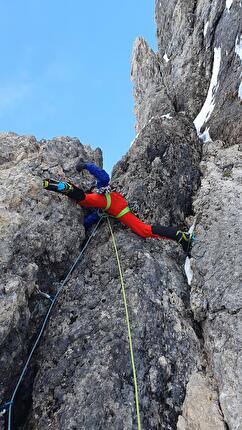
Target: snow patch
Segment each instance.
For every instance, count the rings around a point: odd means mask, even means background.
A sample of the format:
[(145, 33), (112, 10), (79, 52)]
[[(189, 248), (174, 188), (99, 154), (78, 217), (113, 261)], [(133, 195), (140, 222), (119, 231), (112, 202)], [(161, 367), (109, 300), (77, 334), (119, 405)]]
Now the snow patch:
[(187, 279), (188, 284), (190, 287), (191, 283), (191, 282), (193, 278), (193, 272), (191, 268), (190, 258), (188, 257), (186, 257), (184, 268)]
[(131, 147), (139, 136), (140, 133), (138, 133), (133, 140), (130, 145), (130, 147)]
[(238, 92), (238, 96), (242, 101), (242, 83), (241, 81)]
[[(193, 277), (193, 272), (191, 266), (190, 258), (187, 255), (185, 262), (184, 268), (187, 279), (188, 284), (190, 287)], [(188, 232), (191, 233), (193, 233), (195, 228), (196, 220), (197, 218), (195, 217), (194, 221)]]
[(242, 35), (239, 36), (239, 34), (236, 39), (235, 47), (235, 51), (238, 56), (239, 56), (241, 61), (242, 61)]
[[(152, 116), (148, 121), (148, 125), (154, 118), (154, 116)], [(143, 128), (144, 128), (144, 127), (143, 126)]]
[(226, 8), (229, 10), (231, 8), (233, 1), (234, 0), (226, 0)]
[[(138, 132), (134, 139), (132, 141), (130, 145), (130, 147), (131, 147), (139, 136), (142, 131), (146, 126), (145, 124), (140, 131), (141, 132)], [(154, 116), (153, 116), (148, 120), (147, 124), (149, 124), (154, 118)]]
[(208, 127), (208, 129), (207, 127), (203, 133), (199, 135), (200, 139), (202, 139), (204, 143), (206, 143), (210, 141), (212, 141), (212, 140), (209, 133), (209, 128), (211, 127)]
[(171, 61), (170, 60), (167, 55), (167, 53), (166, 53), (163, 55), (163, 59), (167, 62)]
[(206, 36), (209, 23), (208, 20), (204, 26), (203, 35), (204, 33), (204, 39)]
[(170, 113), (166, 114), (165, 114), (160, 117), (162, 118), (172, 119), (173, 118)]
[[(242, 61), (242, 35), (238, 35), (236, 39), (235, 48), (235, 53), (239, 56), (241, 63)], [(242, 83), (241, 81), (238, 92), (238, 96), (241, 100), (242, 98)], [(240, 74), (240, 78), (242, 75), (242, 74)]]
[(212, 75), (209, 88), (205, 102), (200, 112), (194, 121), (194, 124), (196, 128), (198, 135), (200, 135), (200, 131), (204, 123), (207, 122), (211, 115), (214, 109), (215, 105), (215, 96), (219, 85), (218, 78), (220, 68), (221, 58), (221, 47), (217, 48), (214, 48), (214, 55), (213, 68)]

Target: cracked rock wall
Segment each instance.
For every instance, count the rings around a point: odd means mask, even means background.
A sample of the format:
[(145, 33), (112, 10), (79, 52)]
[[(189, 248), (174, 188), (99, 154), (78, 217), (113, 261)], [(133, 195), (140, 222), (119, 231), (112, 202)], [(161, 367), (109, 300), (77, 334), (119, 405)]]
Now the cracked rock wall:
[[(154, 53), (141, 37), (135, 43), (132, 62), (137, 135), (129, 151), (114, 168), (112, 182), (116, 189), (125, 192), (129, 200), (138, 202), (141, 218), (151, 223), (189, 225), (195, 213), (197, 240), (193, 250), (192, 266), (195, 275), (189, 288), (183, 270), (184, 256), (179, 246), (173, 242), (140, 238), (116, 221), (112, 222), (123, 269), (132, 326), (139, 392), (142, 428), (152, 430), (204, 430), (241, 429), (242, 391), (241, 370), (241, 281), (239, 240), (241, 212), (240, 200), (241, 162), (241, 107), (238, 92), (241, 72), (238, 45), (241, 28), (241, 1), (156, 0), (158, 54)], [(47, 329), (16, 399), (13, 421), (14, 428), (24, 430), (57, 429), (137, 429), (132, 375), (120, 282), (108, 227), (105, 220), (54, 309)], [(64, 138), (38, 142), (33, 138), (3, 132), (0, 136), (1, 204), (0, 211), (1, 259), (1, 309), (0, 326), (1, 400), (9, 398), (46, 308), (46, 299), (39, 296), (38, 289), (52, 294), (77, 255), (84, 238), (83, 211), (66, 198), (41, 190), (41, 179), (46, 176), (67, 178), (88, 188), (93, 182), (88, 174), (76, 175), (74, 167), (79, 156), (102, 165), (101, 150), (93, 151), (76, 139)], [(213, 74), (214, 48), (222, 48), (217, 82), (212, 91), (212, 112), (199, 130), (209, 129), (211, 139), (201, 147), (193, 122), (204, 104)], [(0, 418), (0, 427), (4, 428), (4, 418)]]
[[(132, 429), (137, 427), (133, 386), (123, 302), (118, 271), (109, 230), (105, 222), (100, 228), (82, 261), (56, 307), (43, 343), (40, 349), (36, 365), (38, 370), (34, 381), (32, 410), (25, 428), (80, 429), (108, 428), (117, 429)], [(139, 390), (142, 427), (152, 429), (171, 429), (175, 427), (184, 397), (187, 380), (192, 372), (202, 370), (200, 339), (189, 308), (189, 289), (182, 269), (184, 258), (182, 250), (173, 242), (140, 238), (117, 222), (112, 222), (123, 269), (132, 329)], [(125, 157), (114, 169), (113, 185), (126, 191), (129, 199), (138, 197), (143, 219), (181, 223), (191, 210), (191, 198), (199, 183), (200, 144), (192, 127), (187, 124), (182, 116), (177, 118), (175, 131), (163, 117), (152, 120)], [(173, 199), (176, 188), (180, 186), (178, 199)], [(183, 150), (188, 155), (181, 160), (180, 154)], [(158, 192), (161, 180), (163, 192)], [(154, 168), (150, 167), (155, 159)]]
[(204, 128), (208, 127), (212, 139), (223, 139), (228, 145), (239, 143), (242, 134), (241, 123), (241, 94), (239, 95), (239, 89), (241, 82), (241, 47), (239, 51), (241, 41), (242, 23), (241, 0), (234, 0), (230, 2), (223, 0), (177, 0), (156, 0), (155, 5), (157, 28), (158, 54), (163, 82), (172, 101), (177, 111), (185, 111), (194, 120), (201, 109), (206, 97), (211, 78), (214, 59), (214, 48), (221, 48), (221, 59), (218, 78), (218, 86), (213, 90), (216, 94), (214, 111), (208, 121), (204, 123)]
[[(78, 180), (73, 167), (79, 156), (95, 160), (99, 165), (102, 161), (100, 150), (93, 152), (90, 147), (81, 145), (77, 139), (64, 138), (57, 138), (50, 141), (37, 141), (33, 136), (19, 136), (13, 133), (0, 133), (0, 140), (1, 155), (0, 160), (1, 182), (0, 193), (1, 197), (0, 212), (0, 262), (1, 266), (0, 285), (0, 362), (1, 366), (0, 389), (0, 396), (2, 400), (9, 398), (27, 355), (28, 348), (32, 343), (41, 320), (46, 310), (45, 300), (39, 298), (38, 290), (54, 293), (54, 284), (60, 280), (76, 255), (84, 236), (84, 229), (81, 223), (82, 217), (82, 210), (77, 211), (74, 205), (69, 202), (60, 200), (60, 196), (42, 192), (42, 179), (46, 177), (61, 178), (68, 177), (73, 180)], [(2, 423), (0, 417), (0, 429)]]
[(240, 335), (242, 324), (242, 317), (241, 260), (242, 256), (241, 235), (242, 231), (241, 224), (242, 158), (241, 148), (238, 144), (227, 149), (222, 141), (216, 141), (206, 145), (201, 167), (204, 176), (201, 187), (194, 203), (195, 210), (198, 215), (198, 224), (197, 228), (198, 240), (194, 250), (194, 270), (195, 274), (191, 296), (191, 304), (196, 320), (201, 321), (203, 328), (206, 353), (208, 357), (209, 369), (214, 377), (218, 388), (220, 405), (229, 428), (234, 429), (242, 429), (242, 398), (241, 391), (242, 383), (241, 379), (242, 371), (242, 344)]

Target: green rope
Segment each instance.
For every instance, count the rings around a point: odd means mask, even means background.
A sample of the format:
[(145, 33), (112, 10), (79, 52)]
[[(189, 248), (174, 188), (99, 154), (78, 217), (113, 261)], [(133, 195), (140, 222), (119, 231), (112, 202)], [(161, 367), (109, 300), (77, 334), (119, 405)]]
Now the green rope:
[(133, 373), (134, 385), (135, 396), (136, 410), (138, 425), (138, 430), (142, 430), (141, 429), (140, 410), (139, 405), (138, 390), (136, 372), (134, 357), (133, 351), (132, 340), (131, 327), (129, 318), (128, 307), (126, 297), (124, 281), (122, 271), (121, 265), (119, 257), (115, 239), (110, 222), (109, 218), (107, 218), (107, 220), (112, 238), (114, 248), (118, 265), (122, 290), (123, 299), (125, 308), (126, 322), (127, 324), (129, 343), (131, 360)]

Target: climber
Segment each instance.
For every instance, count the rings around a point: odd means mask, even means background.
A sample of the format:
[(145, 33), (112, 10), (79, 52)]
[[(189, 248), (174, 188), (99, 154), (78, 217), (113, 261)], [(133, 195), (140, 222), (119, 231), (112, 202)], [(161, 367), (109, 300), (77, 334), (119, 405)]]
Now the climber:
[[(102, 193), (106, 193), (110, 191), (109, 186), (110, 178), (108, 174), (105, 170), (100, 168), (93, 163), (86, 163), (81, 159), (80, 158), (76, 166), (76, 170), (80, 173), (81, 171), (85, 169), (86, 170), (92, 175), (96, 178), (96, 185), (92, 186), (90, 190), (90, 192), (94, 192), (95, 189), (98, 194)], [(100, 217), (100, 213), (97, 209), (93, 209), (89, 214), (84, 217), (84, 226), (87, 231), (92, 225), (98, 221)]]
[[(143, 222), (132, 213), (125, 198), (119, 192), (109, 192), (101, 194), (97, 192), (87, 194), (81, 189), (69, 182), (62, 182), (51, 179), (44, 179), (43, 186), (46, 190), (54, 191), (66, 195), (77, 202), (81, 207), (96, 208), (101, 209), (114, 218), (119, 219), (122, 223), (131, 228), (133, 232), (142, 237), (169, 239), (180, 243), (185, 253), (189, 255), (194, 238), (193, 234), (185, 232), (177, 227), (167, 227), (157, 224), (152, 226)], [(84, 163), (82, 160), (78, 162), (76, 168), (79, 173), (83, 169), (89, 170), (97, 179), (97, 185), (99, 191), (102, 186), (107, 187), (109, 182), (109, 177), (104, 170), (99, 168), (93, 164)]]

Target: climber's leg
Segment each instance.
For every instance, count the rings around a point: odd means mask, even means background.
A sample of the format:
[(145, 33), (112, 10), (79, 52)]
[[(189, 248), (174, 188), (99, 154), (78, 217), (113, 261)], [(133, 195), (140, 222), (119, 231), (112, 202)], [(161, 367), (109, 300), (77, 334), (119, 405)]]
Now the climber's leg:
[(43, 182), (43, 187), (44, 189), (52, 191), (66, 195), (70, 198), (75, 200), (78, 201), (85, 199), (85, 194), (82, 189), (81, 189), (77, 187), (73, 184), (69, 182), (58, 181), (51, 179), (44, 179)]
[(195, 237), (193, 233), (185, 232), (180, 229), (177, 227), (167, 227), (159, 225), (153, 225), (152, 228), (152, 232), (161, 236), (165, 236), (170, 239), (174, 240), (178, 243), (180, 243), (185, 253), (190, 254), (191, 247)]

